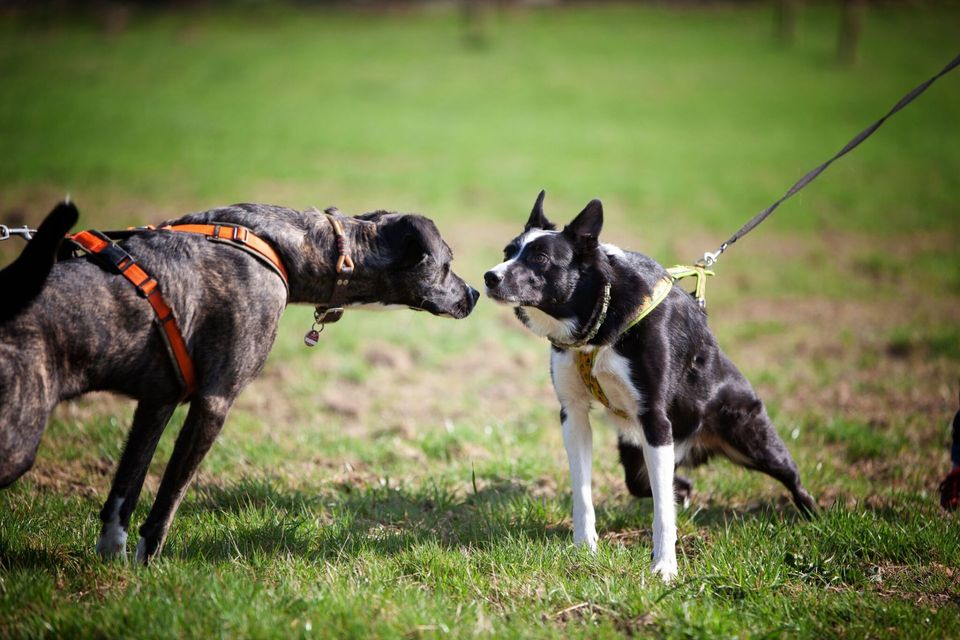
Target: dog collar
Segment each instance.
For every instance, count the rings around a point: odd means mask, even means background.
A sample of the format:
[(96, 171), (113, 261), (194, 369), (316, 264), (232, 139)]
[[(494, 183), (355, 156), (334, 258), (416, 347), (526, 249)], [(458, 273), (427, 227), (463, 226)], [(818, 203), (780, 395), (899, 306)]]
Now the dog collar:
[(562, 349), (577, 348), (586, 345), (595, 337), (606, 318), (607, 313), (611, 296), (611, 285), (609, 282), (605, 284), (600, 303), (595, 309), (595, 319), (585, 336), (579, 340), (571, 343), (564, 343), (550, 338), (550, 342), (556, 347)]
[(355, 265), (349, 251), (348, 240), (341, 219), (342, 215), (336, 207), (329, 207), (324, 212), (333, 229), (338, 253), (334, 286), (331, 297), (327, 302), (316, 305), (314, 315), (314, 322), (304, 338), (305, 345), (312, 347), (316, 345), (325, 324), (334, 323), (340, 320), (344, 312), (343, 303), (346, 298), (346, 292), (355, 269)]

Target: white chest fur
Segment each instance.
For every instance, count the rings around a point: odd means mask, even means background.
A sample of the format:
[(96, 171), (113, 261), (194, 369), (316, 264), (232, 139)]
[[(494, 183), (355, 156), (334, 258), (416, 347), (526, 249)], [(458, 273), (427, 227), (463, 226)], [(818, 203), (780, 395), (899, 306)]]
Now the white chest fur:
[(610, 404), (615, 408), (626, 413), (632, 417), (631, 422), (636, 422), (636, 418), (642, 402), (642, 393), (634, 386), (631, 376), (631, 368), (629, 360), (615, 352), (612, 348), (605, 347), (600, 349), (595, 358), (592, 373), (599, 383)]
[[(617, 427), (619, 432), (632, 443), (641, 444), (642, 432), (636, 417), (643, 404), (643, 393), (634, 386), (631, 377), (631, 368), (629, 360), (608, 347), (600, 348), (595, 358), (592, 372), (612, 406), (626, 413), (630, 418), (624, 419), (609, 411), (607, 413)], [(563, 352), (552, 351), (552, 367), (554, 385), (562, 406), (585, 406), (595, 400), (581, 378), (577, 367), (574, 352), (568, 350)]]

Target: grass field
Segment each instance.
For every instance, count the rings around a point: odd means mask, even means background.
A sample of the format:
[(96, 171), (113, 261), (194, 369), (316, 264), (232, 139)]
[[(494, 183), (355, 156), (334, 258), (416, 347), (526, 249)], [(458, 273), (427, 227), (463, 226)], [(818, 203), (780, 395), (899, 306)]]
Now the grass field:
[[(945, 78), (725, 256), (708, 288), (712, 326), (721, 343), (760, 391), (824, 512), (815, 522), (801, 521), (776, 483), (721, 462), (694, 471), (694, 504), (680, 514), (680, 580), (668, 587), (649, 575), (651, 504), (628, 496), (616, 462), (615, 435), (598, 413), (594, 422), (599, 551), (593, 556), (571, 546), (569, 485), (544, 344), (525, 332), (508, 312), (485, 303), (459, 323), (418, 314), (348, 315), (311, 351), (301, 346), (311, 309), (289, 308), (266, 371), (242, 396), (175, 521), (162, 558), (147, 569), (99, 561), (94, 552), (102, 503), (132, 414), (131, 402), (102, 394), (60, 406), (48, 428), (35, 469), (0, 496), (0, 637), (430, 637), (453, 636), (871, 637), (960, 638), (960, 533), (937, 504), (936, 485), (948, 467), (946, 447), (960, 380), (960, 74)], [(595, 196), (606, 205), (605, 239), (669, 262), (694, 260), (956, 54), (957, 9), (869, 8), (859, 67), (835, 65), (836, 11), (804, 8), (796, 47), (785, 51), (772, 42), (772, 14), (762, 6), (672, 9), (613, 6), (511, 11), (488, 16), (486, 47), (463, 47), (457, 14), (446, 10), (385, 13), (261, 11), (134, 14), (126, 28), (104, 32), (92, 18), (59, 23), (9, 15), (0, 17), (0, 219), (36, 222), (65, 191), (79, 203), (85, 226), (121, 227), (237, 201), (420, 211), (434, 218), (456, 253), (456, 269), (475, 285), (522, 223), (539, 188), (548, 189), (547, 215), (564, 222)], [(161, 444), (132, 526), (144, 520), (183, 414), (180, 410)], [(5, 264), (21, 247), (13, 240), (0, 246)]]

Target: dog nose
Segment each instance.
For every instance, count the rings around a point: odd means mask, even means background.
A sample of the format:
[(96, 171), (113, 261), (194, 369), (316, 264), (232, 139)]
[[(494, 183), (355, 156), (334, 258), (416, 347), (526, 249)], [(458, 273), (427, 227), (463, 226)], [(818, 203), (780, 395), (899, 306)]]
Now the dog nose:
[(487, 287), (490, 288), (496, 287), (500, 282), (502, 278), (499, 274), (491, 270), (484, 274), (484, 280)]
[(477, 303), (480, 297), (480, 292), (474, 288), (470, 287), (470, 294), (474, 305), (475, 304)]

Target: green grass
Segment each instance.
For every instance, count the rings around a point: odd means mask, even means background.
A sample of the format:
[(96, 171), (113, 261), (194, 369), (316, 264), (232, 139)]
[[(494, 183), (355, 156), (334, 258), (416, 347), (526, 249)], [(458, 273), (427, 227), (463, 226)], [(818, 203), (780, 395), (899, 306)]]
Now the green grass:
[[(520, 329), (510, 312), (482, 303), (468, 321), (455, 322), (414, 314), (349, 314), (310, 351), (301, 346), (312, 309), (288, 308), (266, 371), (242, 396), (174, 522), (163, 556), (148, 569), (100, 562), (94, 555), (98, 518), (132, 413), (131, 403), (100, 394), (63, 405), (49, 424), (35, 470), (0, 495), (0, 637), (372, 637), (616, 637), (960, 637), (960, 544), (955, 519), (940, 513), (934, 490), (947, 465), (947, 428), (960, 378), (958, 229), (960, 76), (948, 76), (726, 254), (708, 288), (711, 324), (725, 349), (757, 386), (824, 514), (813, 523), (799, 519), (776, 482), (721, 461), (693, 471), (694, 504), (680, 514), (680, 580), (666, 587), (649, 574), (651, 505), (626, 495), (615, 456), (615, 435), (599, 416), (595, 421), (595, 496), (601, 544), (595, 557), (571, 547), (569, 486), (544, 344)], [(957, 9), (869, 7), (859, 67), (846, 69), (833, 62), (837, 13), (829, 7), (804, 8), (796, 47), (783, 50), (772, 41), (772, 14), (764, 6), (681, 9), (611, 6), (513, 10), (488, 15), (486, 47), (464, 47), (457, 14), (443, 9), (380, 14), (313, 10), (158, 12), (134, 14), (127, 28), (106, 34), (87, 18), (66, 24), (10, 14), (0, 17), (0, 217), (37, 221), (64, 191), (73, 194), (89, 227), (140, 224), (227, 202), (258, 200), (300, 207), (335, 204), (350, 213), (380, 208), (422, 211), (435, 219), (457, 255), (455, 267), (474, 284), (520, 227), (539, 188), (548, 189), (547, 214), (563, 223), (594, 195), (606, 202), (606, 239), (670, 263), (690, 260), (719, 242), (955, 54)], [(179, 410), (161, 442), (132, 525), (144, 521), (184, 412)], [(0, 256), (7, 262), (21, 246), (4, 242)]]

